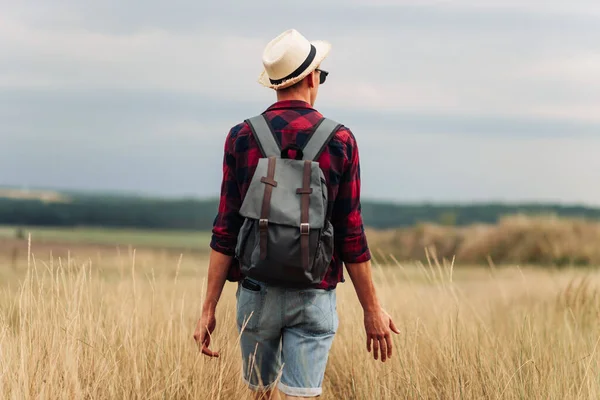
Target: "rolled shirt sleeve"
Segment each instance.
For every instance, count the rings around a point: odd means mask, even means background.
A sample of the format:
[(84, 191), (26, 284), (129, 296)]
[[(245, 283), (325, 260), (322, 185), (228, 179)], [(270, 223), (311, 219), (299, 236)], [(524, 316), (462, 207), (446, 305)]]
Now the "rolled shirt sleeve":
[(237, 236), (243, 223), (243, 219), (239, 213), (242, 201), (240, 192), (236, 177), (236, 161), (234, 148), (235, 134), (235, 127), (229, 133), (225, 142), (223, 162), (223, 177), (218, 212), (214, 220), (210, 247), (214, 250), (225, 255), (234, 256), (237, 242)]
[(332, 213), (332, 222), (334, 229), (334, 235), (336, 250), (344, 263), (358, 263), (365, 262), (371, 259), (371, 255), (365, 233), (361, 211), (360, 193), (361, 189), (360, 168), (360, 164), (358, 148), (354, 135), (349, 131), (349, 135), (346, 143), (346, 161), (344, 170), (342, 174), (338, 191)]

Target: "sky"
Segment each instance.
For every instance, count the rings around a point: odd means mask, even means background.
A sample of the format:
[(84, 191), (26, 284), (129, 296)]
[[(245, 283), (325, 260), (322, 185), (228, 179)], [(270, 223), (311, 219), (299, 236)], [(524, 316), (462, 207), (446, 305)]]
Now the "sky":
[(331, 72), (314, 106), (327, 116), (346, 124), (355, 134), (360, 150), (363, 198), (405, 202), (551, 202), (600, 206), (600, 3), (596, 0), (342, 0), (291, 2), (264, 0), (242, 1), (160, 0), (0, 0), (0, 185), (135, 193), (174, 197), (216, 197), (220, 190), (223, 143), (230, 127), (265, 110), (276, 99), (273, 91), (258, 85), (262, 51), (268, 41), (290, 27), (312, 40), (329, 40), (333, 49), (321, 67)]

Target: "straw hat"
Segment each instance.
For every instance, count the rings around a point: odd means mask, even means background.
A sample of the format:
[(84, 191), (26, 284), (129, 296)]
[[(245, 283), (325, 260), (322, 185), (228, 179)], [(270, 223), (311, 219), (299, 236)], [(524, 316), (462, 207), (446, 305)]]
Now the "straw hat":
[(308, 74), (316, 69), (329, 53), (331, 46), (328, 42), (322, 41), (316, 41), (310, 42), (295, 29), (291, 29), (284, 32), (270, 42), (266, 47), (263, 53), (262, 59), (264, 70), (258, 80), (263, 86), (277, 90), (291, 86), (305, 78)]

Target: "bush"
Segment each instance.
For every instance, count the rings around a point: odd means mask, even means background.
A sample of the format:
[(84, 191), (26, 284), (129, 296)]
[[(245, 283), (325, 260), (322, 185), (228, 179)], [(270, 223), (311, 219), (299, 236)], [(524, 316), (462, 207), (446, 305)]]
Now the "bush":
[(560, 266), (600, 265), (600, 223), (582, 219), (569, 219), (552, 216), (533, 216), (515, 215), (502, 218), (496, 225), (474, 225), (463, 227), (452, 227), (429, 224), (422, 224), (415, 227), (388, 231), (368, 231), (370, 246), (385, 254), (393, 254), (397, 259), (409, 260), (425, 258), (425, 248), (431, 248), (438, 257), (449, 259), (456, 257), (457, 261), (463, 264), (476, 264), (487, 263), (490, 258), (497, 264), (538, 264)]

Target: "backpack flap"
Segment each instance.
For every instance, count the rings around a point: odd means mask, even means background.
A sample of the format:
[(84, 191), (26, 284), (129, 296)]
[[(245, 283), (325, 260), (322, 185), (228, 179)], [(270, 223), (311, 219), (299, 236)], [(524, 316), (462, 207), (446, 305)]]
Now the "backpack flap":
[[(296, 190), (302, 187), (304, 166), (304, 161), (276, 158), (273, 179), (277, 186), (272, 186), (271, 193), (268, 223), (300, 227), (301, 221), (301, 196)], [(259, 162), (239, 213), (243, 217), (257, 220), (261, 219), (265, 187), (268, 183), (263, 182), (268, 179), (268, 165), (269, 159), (263, 158)], [(325, 181), (322, 171), (316, 162), (311, 162), (311, 185), (312, 191), (309, 198), (310, 207), (309, 218), (310, 229), (322, 229), (324, 225), (327, 202), (327, 192), (323, 190), (324, 186), (321, 182)]]

